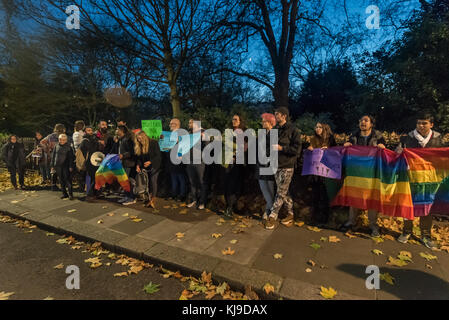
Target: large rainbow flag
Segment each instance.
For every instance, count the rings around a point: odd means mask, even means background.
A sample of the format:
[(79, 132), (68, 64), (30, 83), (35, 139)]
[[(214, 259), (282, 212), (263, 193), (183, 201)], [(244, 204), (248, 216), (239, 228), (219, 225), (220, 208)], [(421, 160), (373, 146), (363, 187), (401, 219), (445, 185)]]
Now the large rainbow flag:
[(131, 189), (129, 180), (120, 160), (119, 155), (114, 154), (110, 154), (105, 157), (95, 175), (95, 188), (98, 190), (107, 183), (111, 185), (114, 181), (118, 181), (121, 186), (125, 191), (130, 192)]
[(352, 146), (344, 149), (343, 166), (343, 173), (344, 179), (341, 187), (333, 198), (331, 205), (349, 206), (361, 209), (373, 209), (386, 215), (411, 219), (431, 213), (449, 214), (449, 148), (420, 149), (405, 149), (400, 155), (390, 150), (373, 147)]
[(344, 149), (343, 166), (344, 181), (342, 186), (333, 200), (331, 205), (349, 206), (361, 209), (373, 209), (386, 215), (413, 219), (413, 205), (410, 186), (408, 179), (407, 164), (404, 158), (391, 150), (372, 147), (354, 146)]
[(412, 148), (404, 149), (403, 153), (409, 167), (408, 173), (414, 207), (414, 217), (426, 216), (431, 213), (442, 214), (449, 214), (449, 148)]

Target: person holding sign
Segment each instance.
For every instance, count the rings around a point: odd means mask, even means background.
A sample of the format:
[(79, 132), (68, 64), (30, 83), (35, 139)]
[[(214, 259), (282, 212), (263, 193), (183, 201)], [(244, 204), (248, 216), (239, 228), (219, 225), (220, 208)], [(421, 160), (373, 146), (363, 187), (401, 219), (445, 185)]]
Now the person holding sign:
[[(309, 182), (312, 188), (313, 202), (312, 223), (321, 227), (323, 225), (327, 224), (330, 212), (330, 207), (325, 182), (325, 177), (314, 175), (309, 175)], [(317, 123), (315, 127), (314, 134), (311, 138), (308, 150), (312, 151), (317, 148), (326, 149), (326, 148), (336, 146), (335, 139), (329, 125), (324, 123)]]
[[(190, 158), (189, 164), (186, 165), (186, 170), (189, 180), (191, 189), (189, 195), (190, 199), (189, 199), (187, 207), (191, 208), (195, 206), (198, 208), (204, 209), (204, 199), (202, 198), (203, 190), (203, 180), (205, 169), (205, 165), (202, 161), (201, 156), (201, 150), (203, 150), (204, 144), (203, 142), (204, 130), (199, 126), (201, 122), (190, 119), (189, 122), (189, 138), (192, 140), (190, 144), (191, 148), (186, 155), (186, 156)], [(195, 143), (193, 140), (193, 135), (197, 134), (201, 134), (200, 140)], [(200, 158), (198, 159), (195, 158), (195, 151), (197, 152)], [(199, 154), (197, 149), (199, 149)]]
[[(170, 156), (169, 154), (166, 161), (168, 173), (170, 171), (171, 183), (171, 198), (178, 201), (185, 201), (186, 197), (186, 180), (184, 168), (183, 164), (176, 165), (171, 162)], [(169, 127), (170, 125), (170, 130), (174, 133), (178, 131), (181, 127), (181, 123), (179, 119), (175, 118), (170, 121)]]

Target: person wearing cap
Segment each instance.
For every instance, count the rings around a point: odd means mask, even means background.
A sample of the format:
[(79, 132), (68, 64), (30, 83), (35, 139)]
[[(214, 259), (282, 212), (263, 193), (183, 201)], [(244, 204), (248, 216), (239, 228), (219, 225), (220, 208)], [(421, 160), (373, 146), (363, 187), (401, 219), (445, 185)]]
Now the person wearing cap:
[[(256, 177), (258, 180), (260, 188), (266, 202), (266, 207), (265, 211), (263, 215), (263, 221), (267, 220), (270, 213), (270, 209), (272, 208), (275, 196), (275, 183), (274, 174), (266, 175), (261, 175), (261, 168), (266, 168), (270, 166), (270, 164), (261, 164), (259, 160), (256, 167)], [(268, 152), (272, 149), (271, 145), (270, 136), (270, 131), (276, 124), (276, 119), (274, 115), (270, 113), (265, 113), (261, 115), (262, 121), (262, 126), (266, 131), (266, 147), (265, 151), (267, 156)]]
[(284, 226), (292, 226), (294, 221), (293, 205), (293, 201), (288, 193), (290, 184), (292, 179), (296, 162), (301, 150), (301, 139), (299, 130), (289, 121), (289, 112), (287, 107), (279, 107), (275, 112), (275, 117), (278, 124), (278, 144), (272, 146), (273, 148), (278, 151), (278, 167), (275, 176), (275, 181), (277, 186), (275, 199), (268, 218), (265, 224), (265, 228), (269, 230), (274, 229), (276, 226), (280, 209), (285, 203), (288, 214), (281, 222)]

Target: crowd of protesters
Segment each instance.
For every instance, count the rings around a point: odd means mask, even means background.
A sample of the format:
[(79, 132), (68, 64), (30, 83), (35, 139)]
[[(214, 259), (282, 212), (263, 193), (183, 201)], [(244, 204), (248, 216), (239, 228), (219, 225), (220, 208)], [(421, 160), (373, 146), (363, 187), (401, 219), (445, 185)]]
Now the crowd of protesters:
[[(285, 107), (279, 107), (273, 114), (265, 113), (261, 115), (261, 123), (266, 132), (266, 150), (278, 150), (277, 171), (272, 174), (261, 174), (261, 170), (270, 166), (258, 160), (255, 166), (248, 166), (247, 158), (244, 163), (237, 162), (235, 151), (231, 164), (217, 164), (193, 163), (192, 150), (186, 155), (191, 158), (189, 164), (173, 164), (168, 153), (161, 152), (157, 140), (152, 139), (142, 130), (131, 131), (123, 120), (118, 120), (115, 132), (111, 134), (107, 121), (99, 121), (97, 131), (80, 120), (75, 122), (73, 136), (67, 136), (65, 126), (57, 123), (53, 133), (44, 138), (41, 132), (36, 132), (34, 153), (38, 160), (39, 168), (43, 184), (50, 183), (53, 190), (57, 190), (57, 178), (61, 187), (62, 198), (74, 199), (72, 181), (77, 180), (81, 192), (86, 194), (85, 200), (91, 200), (102, 197), (104, 193), (121, 195), (119, 202), (125, 205), (136, 204), (138, 196), (133, 187), (130, 192), (121, 190), (117, 185), (107, 186), (100, 190), (95, 190), (95, 174), (98, 168), (91, 159), (95, 153), (110, 154), (117, 154), (128, 177), (138, 185), (144, 184), (148, 189), (148, 196), (143, 198), (145, 207), (156, 208), (160, 173), (165, 171), (171, 183), (171, 192), (168, 199), (183, 202), (190, 208), (205, 209), (210, 197), (212, 184), (222, 183), (226, 207), (223, 214), (227, 219), (233, 216), (246, 177), (256, 177), (266, 204), (262, 217), (265, 229), (273, 229), (280, 223), (289, 227), (294, 224), (293, 201), (288, 192), (295, 170), (297, 170), (303, 144), (308, 150), (329, 148), (337, 145), (329, 124), (317, 122), (313, 135), (308, 143), (302, 143), (299, 130), (289, 120), (289, 110)], [(433, 130), (434, 121), (432, 115), (423, 113), (417, 117), (416, 128), (406, 136), (402, 137), (395, 151), (400, 154), (403, 148), (439, 148), (445, 146), (441, 134)], [(330, 213), (330, 205), (326, 188), (326, 178), (317, 176), (309, 176), (308, 181), (312, 189), (312, 224), (322, 227), (327, 224)], [(24, 188), (25, 157), (23, 145), (18, 141), (17, 136), (12, 135), (3, 149), (2, 155), (10, 173), (12, 186), (18, 190), (16, 175), (18, 173), (20, 189)], [(375, 129), (375, 119), (369, 115), (363, 115), (359, 121), (357, 131), (352, 134), (344, 144), (344, 148), (353, 145), (387, 148), (382, 133)], [(432, 216), (420, 217), (422, 241), (429, 248), (436, 247), (431, 238)], [(204, 136), (204, 129), (198, 126), (196, 119), (190, 119), (188, 126), (189, 133), (201, 133), (201, 138), (193, 148), (203, 149), (209, 142)], [(233, 114), (230, 127), (234, 133), (243, 132), (247, 129), (243, 118), (238, 114)], [(377, 223), (379, 212), (367, 210), (372, 237), (379, 236), (380, 232)], [(349, 219), (340, 229), (345, 232), (353, 227), (360, 210), (349, 207)], [(403, 233), (397, 240), (405, 244), (413, 232), (413, 222), (405, 219)], [(171, 132), (178, 132), (181, 128), (181, 121), (175, 118), (170, 121), (169, 127)], [(272, 143), (270, 133), (271, 129), (278, 129), (278, 144)], [(280, 210), (284, 205), (288, 215), (279, 221), (278, 217)], [(245, 140), (243, 148), (246, 156), (249, 141)], [(254, 168), (253, 173), (248, 175), (249, 168)], [(146, 179), (141, 178), (144, 172)]]

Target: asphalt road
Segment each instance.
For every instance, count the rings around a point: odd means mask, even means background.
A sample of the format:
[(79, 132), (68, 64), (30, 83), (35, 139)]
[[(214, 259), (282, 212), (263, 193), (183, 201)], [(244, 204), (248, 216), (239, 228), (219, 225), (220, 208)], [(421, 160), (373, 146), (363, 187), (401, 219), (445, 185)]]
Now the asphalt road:
[[(115, 264), (114, 260), (107, 259), (107, 255), (102, 255), (102, 262), (111, 262), (110, 266), (104, 265), (94, 270), (84, 260), (95, 256), (88, 252), (82, 253), (83, 249), (73, 250), (70, 245), (56, 243), (60, 235), (46, 236), (47, 232), (37, 228), (31, 233), (25, 233), (28, 229), (21, 229), (10, 223), (0, 223), (0, 292), (14, 292), (8, 300), (41, 300), (49, 297), (56, 300), (80, 300), (115, 299), (152, 300), (171, 299), (178, 300), (183, 290), (188, 287), (189, 282), (183, 282), (172, 277), (165, 279), (155, 268), (145, 269), (137, 274), (133, 274), (126, 277), (114, 277), (115, 273), (127, 271), (128, 267)], [(80, 289), (74, 289), (70, 290), (66, 288), (66, 279), (71, 275), (66, 273), (66, 268), (69, 264), (79, 266), (80, 274)], [(151, 294), (144, 292), (143, 287), (150, 282), (159, 284), (160, 291)], [(61, 263), (65, 266), (61, 269), (53, 268)], [(204, 295), (198, 295), (196, 299), (204, 299)]]

